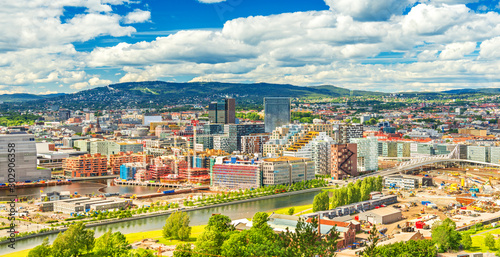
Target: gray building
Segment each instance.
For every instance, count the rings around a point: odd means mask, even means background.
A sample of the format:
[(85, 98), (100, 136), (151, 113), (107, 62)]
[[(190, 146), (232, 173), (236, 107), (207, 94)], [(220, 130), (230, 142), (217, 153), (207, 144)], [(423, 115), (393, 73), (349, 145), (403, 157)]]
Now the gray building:
[(360, 222), (362, 220), (367, 221), (373, 224), (388, 224), (396, 222), (401, 220), (402, 218), (402, 214), (401, 210), (393, 207), (384, 207), (386, 208), (381, 208), (373, 210), (367, 212), (363, 212), (359, 214), (359, 218)]
[[(46, 180), (51, 178), (51, 171), (44, 169), (37, 170), (37, 155), (34, 135), (24, 134), (16, 134), (14, 135), (0, 135), (0, 183), (4, 183), (23, 182), (29, 180), (39, 180), (41, 179)], [(12, 168), (11, 172), (9, 173), (9, 168)], [(8, 176), (10, 174), (15, 174), (14, 176)], [(9, 156), (9, 154), (14, 154), (14, 156)], [(9, 177), (12, 179), (9, 182)]]
[[(260, 123), (252, 123), (248, 124), (228, 124), (224, 125), (224, 132), (226, 136), (227, 134), (228, 140), (228, 153), (232, 153), (234, 151), (241, 151), (242, 147), (241, 146), (241, 140), (242, 136), (244, 136), (252, 134), (263, 133), (265, 128), (264, 129), (264, 124)], [(217, 149), (215, 145), (216, 145), (214, 136), (214, 149)]]
[(265, 122), (265, 132), (270, 133), (276, 128), (285, 125), (290, 124), (291, 120), (291, 99), (288, 97), (265, 97), (264, 100)]

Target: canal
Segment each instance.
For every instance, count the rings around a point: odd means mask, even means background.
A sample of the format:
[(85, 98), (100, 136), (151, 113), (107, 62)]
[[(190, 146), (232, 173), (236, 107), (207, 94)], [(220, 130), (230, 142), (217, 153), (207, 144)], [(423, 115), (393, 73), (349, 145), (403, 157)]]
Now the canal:
[[(266, 212), (293, 206), (311, 204), (315, 195), (321, 191), (309, 192), (288, 196), (283, 196), (267, 199), (229, 205), (220, 207), (216, 207), (192, 211), (188, 212), (191, 220), (190, 225), (194, 226), (206, 224), (213, 213), (218, 213), (229, 216), (233, 220), (244, 218), (251, 218), (257, 212), (262, 211)], [(107, 230), (118, 231), (122, 232), (123, 234), (148, 231), (157, 230), (162, 228), (168, 215), (142, 219), (141, 220), (127, 221), (119, 223), (110, 224), (92, 228), (95, 232), (95, 236), (98, 237), (105, 233)], [(43, 237), (37, 237), (29, 239), (17, 241), (15, 251), (18, 251), (32, 248), (42, 243)], [(0, 245), (0, 255), (6, 254), (14, 251), (6, 245)], [(48, 236), (51, 242), (57, 237), (57, 233)]]

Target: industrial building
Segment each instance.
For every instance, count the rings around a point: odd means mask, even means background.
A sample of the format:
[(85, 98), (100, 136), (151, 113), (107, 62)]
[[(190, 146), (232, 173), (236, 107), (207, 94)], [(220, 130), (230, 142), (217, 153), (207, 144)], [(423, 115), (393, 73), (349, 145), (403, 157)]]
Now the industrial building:
[(291, 120), (291, 98), (287, 97), (264, 97), (265, 127), (265, 132), (270, 133), (278, 127), (285, 125), (290, 124)]
[(384, 183), (385, 187), (392, 188), (399, 188), (409, 190), (411, 190), (419, 187), (419, 181), (417, 178), (405, 176), (398, 175), (396, 176), (386, 176), (384, 179)]
[(93, 211), (102, 211), (111, 210), (124, 209), (132, 204), (132, 200), (126, 199), (128, 200), (117, 200), (97, 198), (89, 198), (86, 197), (82, 198), (76, 198), (64, 200), (53, 202), (53, 212), (60, 212), (68, 214), (75, 213)]
[[(51, 171), (48, 169), (37, 169), (37, 157), (35, 139), (33, 135), (23, 134), (13, 134), (11, 135), (0, 135), (0, 165), (2, 172), (0, 172), (0, 183), (9, 183), (39, 180), (47, 180), (51, 178)], [(15, 178), (11, 177), (9, 182), (9, 175), (8, 168), (11, 167), (15, 170)], [(15, 156), (14, 160), (10, 159), (8, 154), (14, 154)]]
[(371, 223), (372, 224), (390, 224), (401, 220), (402, 218), (402, 214), (401, 210), (396, 208), (390, 207), (383, 207), (385, 208), (380, 208), (372, 210), (367, 212), (363, 212), (358, 214), (359, 218), (359, 220), (363, 220)]
[(324, 211), (320, 211), (315, 213), (302, 215), (303, 216), (309, 218), (318, 216), (330, 219), (336, 219), (334, 218), (350, 215), (355, 213), (359, 213), (378, 208), (382, 205), (386, 205), (393, 204), (397, 202), (397, 195), (389, 195), (387, 196), (383, 196), (378, 198), (360, 202), (342, 206), (330, 210)]

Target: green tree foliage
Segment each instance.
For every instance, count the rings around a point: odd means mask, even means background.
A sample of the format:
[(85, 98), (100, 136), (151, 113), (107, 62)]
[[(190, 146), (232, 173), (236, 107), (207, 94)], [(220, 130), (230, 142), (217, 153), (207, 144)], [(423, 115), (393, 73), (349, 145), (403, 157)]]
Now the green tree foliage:
[(202, 234), (198, 238), (195, 244), (195, 248), (193, 252), (193, 256), (198, 257), (206, 256), (206, 254), (216, 255), (220, 255), (221, 251), (221, 247), (224, 242), (231, 236), (231, 234), (235, 233), (234, 228), (230, 223), (231, 221), (228, 216), (222, 215), (215, 215), (210, 217), (209, 221)]
[(28, 257), (32, 257), (49, 256), (51, 255), (51, 246), (50, 248), (48, 237), (45, 237), (41, 245), (37, 246), (28, 252)]
[(377, 253), (377, 244), (379, 240), (378, 231), (375, 225), (374, 225), (370, 231), (370, 234), (368, 238), (369, 245), (367, 245), (362, 253), (363, 256), (366, 257), (374, 257), (378, 256)]
[(130, 251), (130, 255), (127, 255), (127, 257), (156, 257), (156, 256), (152, 250), (148, 250), (143, 248), (141, 248), (134, 250)]
[(287, 214), (289, 215), (293, 215), (295, 213), (295, 209), (296, 208), (292, 207), (288, 209)]
[(455, 230), (456, 226), (455, 222), (448, 218), (443, 221), (434, 224), (432, 228), (432, 240), (437, 243), (438, 246), (441, 251), (458, 250), (460, 245), (461, 239), (461, 234)]
[(317, 221), (314, 217), (310, 222), (306, 222), (302, 219), (299, 219), (295, 231), (296, 232), (286, 231), (280, 235), (282, 245), (284, 245), (286, 250), (283, 256), (334, 256), (336, 249), (336, 242), (340, 234), (333, 228), (327, 235), (321, 235), (317, 229), (318, 225)]
[(495, 246), (495, 241), (493, 235), (491, 233), (487, 233), (485, 237), (484, 238), (484, 242), (485, 246), (487, 246), (490, 250), (494, 248)]
[(426, 257), (433, 257), (437, 256), (437, 250), (433, 241), (429, 240), (409, 240), (411, 241), (400, 242), (376, 247), (377, 256), (403, 257), (413, 256)]
[(0, 126), (12, 126), (29, 125), (33, 125), (35, 121), (39, 119), (41, 117), (36, 115), (30, 114), (21, 114), (17, 112), (8, 112), (1, 115), (3, 115), (0, 119)]
[(255, 112), (251, 112), (247, 113), (237, 112), (235, 116), (240, 119), (248, 119), (253, 121), (257, 121), (262, 120), (262, 119), (259, 114)]
[(192, 248), (190, 243), (182, 243), (184, 244), (179, 244), (177, 245), (173, 254), (173, 257), (191, 257), (192, 255)]
[(470, 235), (471, 234), (463, 234), (462, 236), (461, 243), (464, 249), (469, 250), (472, 245), (472, 239)]
[(163, 228), (163, 237), (167, 239), (174, 239), (185, 240), (189, 239), (191, 232), (191, 228), (189, 225), (190, 221), (189, 217), (187, 213), (183, 212), (176, 211), (169, 216), (166, 220), (166, 222)]
[[(498, 250), (500, 250), (500, 239), (499, 239), (495, 241), (495, 248)], [(472, 245), (472, 242), (471, 243)]]
[(86, 253), (92, 250), (94, 246), (94, 231), (85, 229), (85, 225), (81, 222), (72, 225), (64, 232), (60, 232), (59, 234), (53, 243), (52, 248), (52, 255), (55, 257), (65, 257), (78, 256), (82, 254)]
[[(331, 189), (328, 191), (332, 192), (331, 204), (331, 208), (335, 208), (341, 206), (357, 202), (362, 201), (368, 200), (371, 192), (377, 191), (381, 191), (383, 187), (383, 178), (380, 176), (376, 177), (368, 177), (361, 180), (357, 180), (356, 183), (350, 183), (345, 187), (335, 189)], [(313, 204), (314, 207), (314, 201)]]
[(313, 115), (312, 112), (292, 112), (291, 115), (291, 120), (293, 121), (297, 120), (301, 122), (302, 123), (313, 123), (314, 118), (315, 119), (319, 119), (322, 117), (318, 115)]
[(329, 199), (328, 192), (322, 192), (320, 193), (314, 197), (313, 202), (313, 212), (328, 210), (329, 210)]
[(125, 236), (121, 232), (117, 232), (113, 233), (110, 230), (100, 237), (96, 239), (94, 249), (94, 253), (100, 256), (110, 256), (117, 257), (122, 255), (127, 254), (130, 248), (129, 244)]

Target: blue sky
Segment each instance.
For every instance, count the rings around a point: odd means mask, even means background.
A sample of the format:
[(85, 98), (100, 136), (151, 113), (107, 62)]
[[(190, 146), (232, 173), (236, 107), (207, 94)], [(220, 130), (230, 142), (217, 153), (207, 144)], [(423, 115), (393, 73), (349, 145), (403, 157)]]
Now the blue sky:
[(62, 92), (69, 93), (120, 82), (155, 80), (186, 82), (193, 81), (252, 82), (285, 83), (303, 86), (329, 84), (347, 88), (391, 92), (415, 90), (432, 91), (459, 88), (500, 87), (500, 47), (500, 6), (499, 1), (463, 0), (333, 0), (284, 1), (242, 0), (158, 0), (154, 1), (138, 0), (21, 0), (6, 4), (0, 13), (0, 93), (31, 93), (42, 94)]

